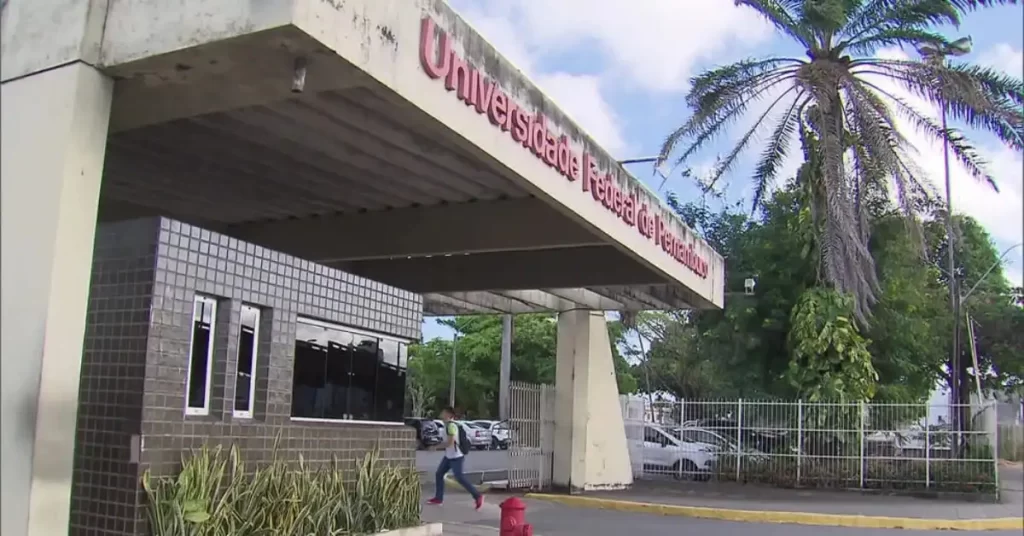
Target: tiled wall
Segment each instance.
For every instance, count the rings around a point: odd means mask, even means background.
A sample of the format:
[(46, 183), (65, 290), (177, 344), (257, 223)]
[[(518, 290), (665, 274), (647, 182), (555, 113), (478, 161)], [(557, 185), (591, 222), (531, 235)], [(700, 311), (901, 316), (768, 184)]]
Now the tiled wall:
[(137, 528), (135, 506), (139, 500), (138, 467), (131, 459), (132, 435), (140, 434), (151, 298), (154, 279), (158, 220), (107, 224), (97, 229), (82, 364), (71, 505), (71, 533), (86, 535), (135, 534)]
[[(149, 315), (149, 324), (140, 326), (142, 340), (133, 340), (132, 392), (143, 399), (133, 415), (119, 421), (118, 442), (131, 442), (131, 434), (141, 432), (139, 464), (121, 467), (125, 481), (118, 480), (118, 489), (135, 493), (140, 472), (148, 468), (157, 476), (176, 472), (183, 451), (204, 444), (239, 444), (247, 461), (267, 461), (277, 440), (279, 455), (295, 459), (301, 453), (308, 462), (329, 462), (333, 456), (352, 462), (377, 446), (383, 459), (395, 463), (414, 465), (414, 432), (408, 426), (298, 422), (290, 420), (292, 368), (297, 317), (301, 316), (412, 339), (419, 338), (423, 307), (420, 296), (176, 221), (160, 219), (101, 225), (97, 239), (97, 266), (103, 265), (101, 241), (138, 242), (137, 260), (149, 259), (147, 282), (103, 290), (110, 293), (143, 292), (137, 301)], [(211, 406), (209, 416), (184, 416), (185, 388), (194, 297), (197, 293), (217, 300)], [(244, 303), (261, 308), (258, 343), (255, 413), (253, 419), (236, 419), (232, 414), (240, 309)], [(127, 508), (87, 519), (76, 534), (136, 534), (145, 529), (143, 509)], [(83, 427), (80, 419), (77, 460), (83, 468), (103, 463), (82, 439)], [(82, 487), (89, 499), (76, 500), (76, 504), (96, 505), (95, 496), (104, 488)], [(87, 382), (83, 367), (82, 399), (98, 396), (97, 386)], [(111, 357), (94, 357), (91, 365), (106, 375)], [(132, 455), (130, 451), (103, 449), (121, 463)], [(114, 317), (103, 315), (102, 327), (120, 333)], [(90, 319), (102, 310), (100, 302), (90, 301)], [(98, 402), (101, 413), (107, 411), (107, 398)], [(142, 505), (133, 494), (126, 505)], [(97, 330), (91, 330), (86, 344), (89, 348)], [(93, 295), (98, 295), (97, 277), (94, 273)], [(115, 527), (106, 532), (92, 530), (101, 526)]]

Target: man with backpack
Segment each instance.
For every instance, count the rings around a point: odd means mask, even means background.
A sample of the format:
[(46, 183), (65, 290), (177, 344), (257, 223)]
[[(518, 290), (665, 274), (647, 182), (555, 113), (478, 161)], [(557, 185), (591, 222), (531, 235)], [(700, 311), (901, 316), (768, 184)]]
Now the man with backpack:
[(484, 501), (483, 497), (465, 477), (463, 472), (465, 457), (471, 446), (463, 426), (454, 421), (455, 413), (454, 408), (446, 407), (441, 414), (446, 435), (445, 440), (435, 448), (444, 449), (444, 454), (436, 472), (435, 495), (427, 504), (436, 505), (443, 505), (445, 486), (444, 478), (450, 469), (456, 480), (473, 498), (477, 511), (481, 508)]

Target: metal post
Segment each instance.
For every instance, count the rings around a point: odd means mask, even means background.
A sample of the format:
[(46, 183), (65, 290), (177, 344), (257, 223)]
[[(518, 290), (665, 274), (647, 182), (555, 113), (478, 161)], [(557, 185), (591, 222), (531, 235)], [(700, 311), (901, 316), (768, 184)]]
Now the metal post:
[(453, 334), (452, 357), (450, 375), (449, 398), (449, 406), (454, 407), (455, 403), (456, 375), (457, 365), (457, 354), (456, 350), (457, 342), (457, 334)]
[(859, 430), (860, 456), (860, 487), (862, 490), (865, 486), (865, 444), (864, 440), (865, 432), (864, 428), (865, 414), (865, 405), (862, 400), (859, 405), (860, 414), (859, 418), (860, 422)]
[(993, 463), (995, 491), (997, 502), (1000, 498), (1000, 488), (1001, 488), (999, 476), (999, 428), (997, 406), (997, 402), (993, 399), (991, 410), (995, 413), (996, 421), (996, 426), (995, 435), (992, 442)]
[(926, 484), (925, 482), (926, 489), (930, 488), (930, 452), (931, 448), (930, 439), (930, 403), (926, 403), (925, 430), (925, 451), (926, 473)]
[(801, 477), (802, 463), (803, 437), (803, 411), (802, 398), (798, 402), (798, 413), (797, 456), (797, 474), (796, 478), (797, 486), (799, 486)]
[(736, 463), (736, 481), (740, 483), (741, 468), (743, 453), (742, 421), (743, 419), (743, 400), (739, 398), (737, 405), (737, 445), (738, 449)]
[(503, 421), (509, 419), (509, 408), (508, 404), (509, 396), (509, 386), (511, 370), (511, 353), (513, 322), (513, 318), (511, 314), (504, 314), (502, 320), (502, 330), (501, 353), (499, 375), (499, 419)]

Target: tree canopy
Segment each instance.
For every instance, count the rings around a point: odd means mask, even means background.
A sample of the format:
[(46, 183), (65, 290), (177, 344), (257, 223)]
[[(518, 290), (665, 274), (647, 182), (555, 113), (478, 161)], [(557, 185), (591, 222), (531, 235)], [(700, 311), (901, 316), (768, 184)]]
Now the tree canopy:
[[(837, 290), (852, 297), (853, 312), (864, 325), (881, 290), (869, 245), (868, 197), (893, 198), (905, 217), (913, 219), (931, 196), (932, 188), (912, 158), (913, 150), (898, 119), (931, 139), (948, 143), (952, 155), (976, 178), (995, 185), (972, 145), (961, 132), (935, 120), (881, 82), (888, 82), (941, 109), (955, 122), (992, 133), (1013, 149), (1024, 150), (1024, 82), (988, 68), (945, 61), (946, 53), (963, 48), (964, 42), (952, 41), (935, 30), (940, 25), (957, 25), (968, 11), (997, 4), (1017, 4), (1016, 0), (736, 0), (736, 4), (753, 9), (806, 52), (803, 56), (753, 58), (714, 68), (694, 77), (686, 101), (692, 116), (667, 137), (661, 151), (663, 161), (673, 156), (684, 163), (760, 101), (768, 102), (766, 110), (757, 113), (751, 126), (738, 137), (732, 150), (720, 159), (705, 184), (710, 187), (733, 166), (766, 124), (773, 123), (752, 177), (754, 209), (770, 198), (770, 191), (794, 139), (802, 140), (806, 170), (798, 177), (809, 194), (804, 201), (813, 230), (818, 234), (821, 276)], [(875, 54), (886, 46), (923, 51), (923, 59), (882, 59)]]
[[(458, 336), (456, 343), (456, 406), (470, 415), (484, 418), (497, 416), (502, 322), (499, 315), (463, 316), (439, 321), (454, 330)], [(555, 360), (557, 325), (554, 315), (536, 314), (514, 316), (511, 370), (511, 380), (533, 383), (553, 384), (555, 379)], [(414, 407), (412, 411), (421, 415), (432, 414), (448, 403), (453, 340), (436, 338), (410, 348), (410, 378), (408, 387)], [(609, 332), (620, 392), (627, 393), (636, 391), (636, 381), (618, 350), (624, 330), (619, 322), (608, 322)]]
[[(880, 205), (871, 222), (871, 250), (881, 291), (875, 310), (875, 322), (863, 330), (851, 322), (852, 305), (844, 295), (816, 285), (816, 235), (805, 226), (808, 210), (800, 198), (804, 194), (795, 180), (766, 200), (758, 217), (746, 217), (738, 207), (728, 207), (716, 213), (699, 204), (683, 204), (669, 196), (675, 211), (728, 258), (725, 310), (684, 313), (644, 313), (638, 319), (638, 328), (651, 343), (646, 359), (635, 366), (634, 376), (640, 378), (646, 366), (655, 389), (686, 398), (746, 397), (853, 399), (902, 402), (925, 400), (939, 381), (949, 382), (949, 336), (952, 326), (947, 283), (939, 267), (946, 236), (941, 222), (933, 221), (924, 227), (927, 252), (909, 232), (905, 215)], [(1024, 342), (1018, 330), (1024, 312), (1004, 277), (990, 238), (973, 218), (959, 217), (963, 253), (958, 255), (958, 277), (970, 283), (995, 266), (965, 305), (973, 314), (985, 387), (1005, 389), (1019, 386), (1024, 375)], [(756, 294), (749, 296), (738, 291), (747, 277), (757, 278)], [(970, 363), (969, 346), (964, 345), (965, 363)]]

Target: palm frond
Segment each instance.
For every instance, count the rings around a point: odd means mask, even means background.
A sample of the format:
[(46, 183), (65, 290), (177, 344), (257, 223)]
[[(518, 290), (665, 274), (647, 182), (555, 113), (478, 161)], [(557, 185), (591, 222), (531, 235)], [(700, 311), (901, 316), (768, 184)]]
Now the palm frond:
[(983, 67), (964, 65), (937, 65), (905, 60), (876, 60), (857, 61), (852, 70), (858, 74), (876, 74), (898, 82), (912, 93), (944, 108), (951, 119), (963, 122), (974, 128), (991, 132), (1012, 148), (1024, 152), (1024, 82)]
[(791, 0), (734, 0), (734, 5), (748, 7), (756, 11), (777, 29), (808, 48), (812, 46), (813, 38), (806, 28), (801, 26), (799, 22), (801, 15), (797, 10), (802, 3)]
[(689, 138), (693, 140), (677, 159), (677, 163), (681, 163), (711, 140), (728, 124), (744, 113), (752, 103), (756, 102), (777, 86), (791, 79), (795, 73), (794, 68), (782, 68), (774, 71), (761, 73), (755, 77), (748, 78), (745, 84), (729, 82), (714, 96), (710, 95), (697, 105), (690, 119), (670, 134), (663, 143), (660, 155), (659, 165), (671, 156), (680, 140)]
[(848, 24), (842, 29), (841, 36), (848, 42), (855, 41), (874, 32), (881, 32), (899, 28), (919, 29), (946, 24), (957, 26), (960, 22), (961, 11), (947, 0), (874, 0), (863, 3), (860, 9), (853, 14)]
[(738, 141), (728, 155), (717, 164), (711, 176), (707, 182), (707, 189), (713, 188), (722, 175), (731, 169), (739, 155), (748, 145), (754, 135), (760, 128), (766, 119), (774, 109), (776, 105), (780, 102), (790, 93), (798, 90), (798, 86), (794, 85), (786, 90), (774, 100), (760, 116), (756, 119), (754, 123)]
[(904, 99), (868, 81), (860, 80), (859, 83), (864, 85), (888, 99), (896, 107), (897, 113), (909, 121), (917, 131), (936, 141), (948, 143), (949, 148), (956, 158), (975, 179), (985, 182), (998, 192), (998, 186), (994, 179), (985, 169), (985, 163), (976, 150), (965, 137), (954, 129), (944, 128), (933, 120), (916, 109)]
[(808, 102), (806, 91), (801, 90), (795, 97), (793, 102), (777, 124), (767, 144), (755, 169), (753, 179), (755, 184), (751, 210), (752, 212), (761, 206), (766, 192), (777, 176), (779, 166), (785, 161), (791, 141), (798, 128), (800, 117)]
[(902, 27), (877, 31), (850, 41), (846, 41), (836, 46), (839, 49), (852, 54), (865, 55), (873, 55), (880, 49), (885, 47), (916, 48), (925, 44), (933, 45), (942, 47), (950, 45), (950, 41), (943, 35), (923, 29)]

